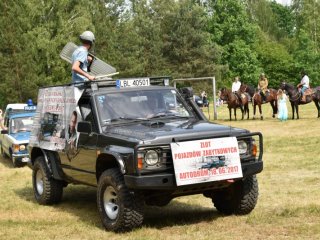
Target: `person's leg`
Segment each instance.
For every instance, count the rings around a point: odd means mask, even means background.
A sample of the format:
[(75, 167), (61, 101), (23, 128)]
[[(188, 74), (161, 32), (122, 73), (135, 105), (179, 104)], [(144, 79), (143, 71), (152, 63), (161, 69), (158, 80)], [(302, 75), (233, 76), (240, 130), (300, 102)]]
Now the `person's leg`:
[(301, 89), (301, 99), (302, 101), (306, 101), (306, 96), (305, 98), (304, 93), (307, 89), (307, 87), (303, 86)]

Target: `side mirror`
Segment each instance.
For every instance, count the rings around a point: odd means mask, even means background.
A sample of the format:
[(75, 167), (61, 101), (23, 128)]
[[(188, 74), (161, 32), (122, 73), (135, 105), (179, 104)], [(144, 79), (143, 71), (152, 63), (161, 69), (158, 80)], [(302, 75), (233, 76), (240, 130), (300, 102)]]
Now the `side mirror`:
[(1, 134), (8, 134), (8, 130), (1, 130)]
[(77, 131), (81, 133), (85, 133), (90, 134), (92, 131), (92, 127), (90, 122), (86, 121), (80, 121), (82, 122), (78, 122), (77, 129)]
[(189, 98), (193, 98), (193, 91), (192, 87), (182, 87), (184, 88), (180, 88), (179, 91), (182, 96), (187, 99)]

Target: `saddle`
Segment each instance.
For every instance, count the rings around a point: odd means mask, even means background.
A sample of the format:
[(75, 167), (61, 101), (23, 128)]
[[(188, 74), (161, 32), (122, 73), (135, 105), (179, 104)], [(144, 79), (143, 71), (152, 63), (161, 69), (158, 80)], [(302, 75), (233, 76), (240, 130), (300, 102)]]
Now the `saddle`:
[(267, 99), (267, 97), (268, 97), (270, 93), (269, 89), (266, 89), (264, 94), (262, 90), (259, 90), (259, 93), (262, 99), (262, 102), (265, 103)]
[(313, 89), (310, 88), (308, 89), (304, 92), (303, 96), (307, 96), (313, 94), (314, 93)]
[(237, 104), (242, 105), (242, 99), (243, 97), (242, 96), (243, 94), (239, 92), (234, 92), (234, 96), (235, 95), (237, 100)]
[[(307, 96), (309, 96), (315, 93), (316, 92), (312, 89), (310, 88), (306, 90), (305, 91), (303, 95), (302, 94), (300, 101), (302, 102), (306, 102), (307, 98), (306, 100)], [(300, 94), (301, 96), (301, 93)]]

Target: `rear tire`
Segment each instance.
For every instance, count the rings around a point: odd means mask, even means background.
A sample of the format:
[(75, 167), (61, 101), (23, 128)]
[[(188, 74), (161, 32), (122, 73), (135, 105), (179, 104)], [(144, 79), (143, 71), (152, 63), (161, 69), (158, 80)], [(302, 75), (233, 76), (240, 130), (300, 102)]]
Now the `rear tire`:
[(105, 228), (110, 231), (118, 232), (122, 232), (129, 231), (137, 227), (141, 226), (143, 219), (143, 207), (144, 201), (140, 194), (135, 193), (129, 191), (124, 182), (123, 176), (117, 168), (113, 168), (107, 170), (103, 172), (99, 179), (97, 191), (97, 204), (100, 215), (101, 220)]
[(45, 160), (43, 156), (38, 156), (40, 157), (36, 158), (35, 163), (33, 167), (33, 171), (32, 178), (34, 194), (35, 198), (39, 204), (46, 205), (48, 205), (58, 203), (61, 201), (63, 192), (63, 182), (53, 179), (49, 170), (45, 162)]
[(258, 192), (258, 182), (255, 175), (254, 176), (250, 176), (240, 181), (236, 182), (229, 187), (225, 190), (221, 191), (215, 193), (212, 199), (214, 205), (218, 211), (224, 214), (229, 215), (234, 214), (239, 215), (243, 215), (248, 214), (255, 208), (258, 198), (259, 193)]

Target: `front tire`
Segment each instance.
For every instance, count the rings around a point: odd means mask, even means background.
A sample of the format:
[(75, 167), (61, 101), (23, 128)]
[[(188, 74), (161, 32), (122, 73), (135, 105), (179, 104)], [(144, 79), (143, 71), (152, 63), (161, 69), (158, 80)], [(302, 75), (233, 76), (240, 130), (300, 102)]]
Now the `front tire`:
[(41, 157), (36, 158), (35, 163), (33, 167), (33, 171), (32, 178), (34, 194), (35, 198), (39, 204), (46, 205), (48, 205), (58, 203), (61, 201), (63, 192), (63, 183), (60, 181), (53, 179), (48, 168), (45, 163), (45, 160), (43, 156), (39, 156)]
[(123, 176), (117, 168), (113, 168), (107, 170), (103, 172), (99, 179), (97, 193), (97, 204), (100, 215), (101, 220), (105, 228), (110, 231), (119, 232), (123, 232), (132, 230), (134, 228), (141, 226), (143, 219), (143, 206), (144, 202), (141, 195), (129, 191), (124, 182)]
[(224, 214), (228, 215), (232, 214), (241, 215), (249, 214), (255, 207), (257, 202), (259, 193), (258, 192), (258, 182), (255, 175), (254, 176), (250, 176), (240, 181), (236, 182), (229, 187), (225, 190), (215, 193), (212, 199), (214, 205), (218, 211)]

